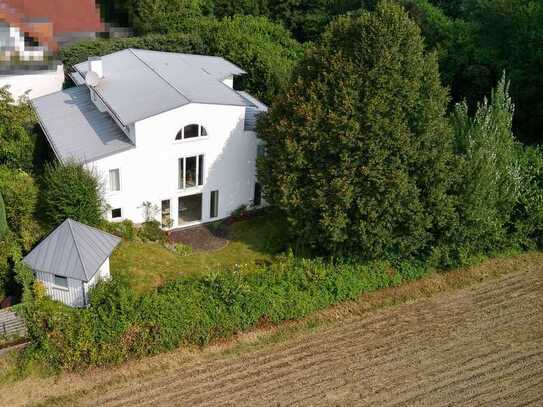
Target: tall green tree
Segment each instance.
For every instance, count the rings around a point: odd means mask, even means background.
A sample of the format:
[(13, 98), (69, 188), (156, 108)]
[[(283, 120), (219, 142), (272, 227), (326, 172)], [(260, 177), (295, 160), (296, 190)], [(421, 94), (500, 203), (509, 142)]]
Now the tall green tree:
[(460, 255), (485, 254), (515, 245), (509, 232), (513, 214), (519, 200), (523, 183), (521, 168), (519, 164), (518, 146), (512, 131), (514, 107), (509, 92), (509, 85), (504, 76), (492, 93), (489, 102), (486, 98), (480, 103), (474, 116), (470, 117), (466, 103), (457, 105), (453, 118), (455, 133), (455, 146), (457, 154), (462, 158), (461, 169), (462, 176), (458, 186), (458, 196), (460, 220), (459, 236), (456, 243)]
[(258, 124), (259, 137), (266, 141), (267, 153), (258, 164), (258, 177), (264, 185), (267, 200), (285, 211), (293, 236), (319, 253), (356, 255), (366, 258), (404, 257), (430, 254), (431, 246), (439, 246), (441, 238), (455, 217), (453, 204), (447, 192), (454, 178), (451, 174), (452, 156), (452, 134), (445, 115), (448, 100), (447, 91), (441, 86), (436, 56), (425, 53), (420, 30), (399, 5), (385, 0), (372, 12), (364, 12), (358, 17), (342, 17), (330, 25), (318, 46), (307, 52), (297, 69), (289, 89), (277, 98), (270, 111)]

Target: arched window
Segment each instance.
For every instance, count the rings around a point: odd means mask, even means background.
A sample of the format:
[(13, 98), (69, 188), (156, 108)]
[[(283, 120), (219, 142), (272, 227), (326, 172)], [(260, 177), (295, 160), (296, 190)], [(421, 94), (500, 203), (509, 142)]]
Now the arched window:
[(188, 124), (183, 129), (178, 132), (175, 138), (176, 141), (200, 137), (205, 137), (208, 135), (207, 131), (203, 126), (196, 124)]

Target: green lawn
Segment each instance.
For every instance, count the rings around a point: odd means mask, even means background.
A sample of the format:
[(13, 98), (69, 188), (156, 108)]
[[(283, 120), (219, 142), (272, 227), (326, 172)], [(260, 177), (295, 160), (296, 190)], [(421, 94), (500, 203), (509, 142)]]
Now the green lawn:
[(146, 243), (138, 241), (129, 242), (125, 241), (117, 248), (111, 258), (111, 271), (114, 276), (126, 278), (138, 293), (159, 286), (181, 274), (200, 273), (226, 266), (231, 266), (235, 264), (251, 264), (258, 262), (270, 261), (281, 249), (281, 244), (284, 231), (284, 224), (277, 216), (269, 215), (262, 215), (253, 219), (237, 222), (230, 226), (230, 241), (226, 247), (212, 252), (196, 252), (183, 257), (176, 254), (157, 243)]

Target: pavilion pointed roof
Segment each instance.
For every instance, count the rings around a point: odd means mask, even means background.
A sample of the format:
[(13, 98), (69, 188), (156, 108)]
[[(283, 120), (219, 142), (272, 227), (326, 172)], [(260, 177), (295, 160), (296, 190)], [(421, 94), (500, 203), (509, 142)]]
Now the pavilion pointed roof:
[(121, 240), (120, 238), (68, 218), (36, 246), (23, 260), (32, 270), (54, 274), (87, 282), (90, 281)]

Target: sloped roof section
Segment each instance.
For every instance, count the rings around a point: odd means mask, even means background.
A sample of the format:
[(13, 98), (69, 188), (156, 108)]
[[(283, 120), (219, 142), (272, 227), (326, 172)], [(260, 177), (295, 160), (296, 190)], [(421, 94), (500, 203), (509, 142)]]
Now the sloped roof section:
[(109, 257), (116, 246), (120, 243), (121, 239), (117, 237), (68, 218), (41, 242), (23, 259), (24, 263), (34, 270), (54, 274), (87, 282), (91, 280), (105, 260)]
[[(238, 67), (222, 58), (216, 57), (173, 53), (134, 49), (127, 49), (102, 57), (104, 77), (94, 89), (119, 118), (124, 126), (191, 103), (218, 104), (223, 105), (246, 106), (248, 101), (222, 82), (226, 77), (246, 73)], [(84, 78), (88, 71), (88, 62), (83, 62), (74, 66), (75, 70)]]
[(73, 160), (82, 163), (88, 162), (119, 152), (127, 150), (134, 147), (131, 141), (114, 121), (107, 112), (100, 112), (90, 98), (90, 93), (88, 88), (84, 86), (78, 86), (31, 100), (46, 136), (59, 160), (65, 162)]
[(251, 104), (251, 106), (246, 107), (244, 125), (244, 130), (249, 131), (256, 131), (256, 123), (259, 115), (264, 112), (268, 112), (268, 106), (263, 103), (248, 93), (243, 91), (237, 92)]

